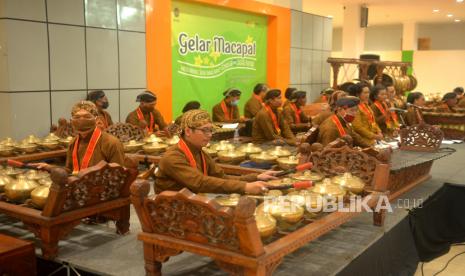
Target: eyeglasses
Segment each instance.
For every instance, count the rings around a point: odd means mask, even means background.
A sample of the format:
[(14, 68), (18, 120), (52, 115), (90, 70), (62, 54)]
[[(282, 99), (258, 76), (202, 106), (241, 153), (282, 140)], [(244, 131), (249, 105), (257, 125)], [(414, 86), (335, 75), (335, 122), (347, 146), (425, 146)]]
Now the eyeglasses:
[(215, 133), (215, 129), (211, 128), (191, 128), (195, 130), (199, 130), (205, 135), (210, 135)]

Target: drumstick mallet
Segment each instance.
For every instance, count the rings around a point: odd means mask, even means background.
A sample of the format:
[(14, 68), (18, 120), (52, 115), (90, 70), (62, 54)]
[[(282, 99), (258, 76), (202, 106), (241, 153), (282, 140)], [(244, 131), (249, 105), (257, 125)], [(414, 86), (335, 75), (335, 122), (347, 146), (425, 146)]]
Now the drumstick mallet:
[(20, 161), (9, 159), (6, 162), (7, 165), (13, 167), (25, 169), (39, 170), (43, 170), (45, 169), (40, 169), (35, 166), (29, 165), (28, 163), (24, 163)]
[(313, 182), (311, 181), (299, 181), (301, 182), (296, 182), (292, 184), (288, 184), (277, 186), (270, 187), (270, 189), (275, 190), (285, 190), (293, 188), (297, 190), (301, 189), (305, 189), (309, 188), (313, 186)]
[(283, 171), (276, 174), (274, 175), (277, 177), (279, 177), (293, 173), (301, 171), (309, 170), (313, 167), (313, 163), (312, 162), (308, 162), (297, 166), (294, 168)]

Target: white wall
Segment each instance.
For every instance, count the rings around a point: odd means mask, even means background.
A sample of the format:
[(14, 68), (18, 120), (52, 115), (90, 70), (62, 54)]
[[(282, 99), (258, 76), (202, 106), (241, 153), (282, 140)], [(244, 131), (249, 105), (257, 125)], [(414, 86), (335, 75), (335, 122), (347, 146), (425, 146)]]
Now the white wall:
[(366, 30), (365, 37), (365, 51), (395, 51), (401, 50), (402, 30), (402, 25), (397, 25), (373, 26), (369, 26)]
[[(401, 50), (402, 30), (402, 25), (397, 24), (395, 25), (388, 25), (370, 26), (366, 29), (365, 36), (365, 46), (364, 48), (366, 52), (373, 51), (397, 51)], [(333, 28), (333, 36), (332, 51), (337, 52), (342, 51), (342, 28)]]
[(465, 50), (465, 23), (449, 23), (445, 24), (418, 24), (418, 38), (431, 38), (431, 50)]
[(57, 123), (58, 117), (70, 118), (70, 107), (78, 101), (84, 99), (88, 91), (96, 89), (104, 89), (110, 102), (109, 111), (114, 121), (124, 120), (128, 112), (135, 104), (135, 96), (146, 88), (145, 29), (145, 9), (144, 0), (46, 0), (0, 0), (0, 139), (10, 136), (16, 139), (21, 139), (30, 134), (45, 136), (49, 131), (51, 123)]
[(415, 51), (413, 59), (413, 66), (415, 75), (418, 79), (418, 86), (415, 90), (420, 91), (426, 94), (435, 93), (442, 93), (450, 92), (455, 86), (465, 86), (465, 75), (462, 67), (465, 65), (465, 50), (457, 50), (455, 51), (451, 50), (449, 51)]

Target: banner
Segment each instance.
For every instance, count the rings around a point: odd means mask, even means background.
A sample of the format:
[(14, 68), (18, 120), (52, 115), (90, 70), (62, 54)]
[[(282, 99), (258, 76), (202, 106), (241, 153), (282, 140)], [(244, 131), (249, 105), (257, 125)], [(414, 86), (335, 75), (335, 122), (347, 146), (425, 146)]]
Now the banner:
[(182, 113), (181, 111), (186, 102), (196, 100), (201, 103), (201, 108), (211, 113), (212, 107), (224, 98), (222, 93), (230, 87), (235, 87), (242, 91), (240, 102), (240, 111), (243, 116), (243, 107), (251, 95), (254, 85), (260, 82), (266, 82), (267, 21), (267, 17), (243, 12), (181, 1), (173, 1), (171, 18), (172, 28), (172, 40), (173, 112), (175, 118)]

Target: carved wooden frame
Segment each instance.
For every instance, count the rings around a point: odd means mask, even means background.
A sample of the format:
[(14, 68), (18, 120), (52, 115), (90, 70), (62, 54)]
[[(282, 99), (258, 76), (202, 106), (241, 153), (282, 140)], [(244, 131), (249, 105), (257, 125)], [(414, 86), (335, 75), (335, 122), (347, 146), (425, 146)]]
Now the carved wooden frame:
[[(444, 138), (449, 139), (454, 139), (465, 140), (465, 114), (461, 113), (448, 113), (426, 112), (422, 112), (424, 122), (432, 125), (436, 125), (440, 127), (444, 134)], [(457, 126), (453, 128), (449, 126)]]
[(404, 128), (400, 130), (400, 139), (401, 137), (400, 149), (403, 150), (419, 151), (434, 152), (440, 148), (442, 141), (444, 137), (444, 133), (437, 127), (427, 124), (422, 123), (415, 125)]
[[(322, 219), (306, 225), (291, 233), (265, 246), (260, 239), (254, 216), (255, 203), (247, 197), (241, 197), (239, 203), (235, 209), (221, 207), (215, 202), (184, 189), (179, 192), (166, 191), (156, 196), (147, 197), (150, 188), (148, 182), (144, 180), (136, 180), (131, 187), (131, 201), (135, 208), (142, 226), (142, 231), (139, 235), (139, 240), (143, 241), (145, 265), (147, 275), (161, 275), (161, 265), (171, 257), (184, 251), (211, 257), (219, 267), (235, 275), (271, 275), (285, 256), (340, 225), (358, 214), (354, 212), (335, 212), (327, 215)], [(335, 168), (345, 164), (347, 169), (352, 170), (371, 184), (369, 206), (373, 206), (380, 195), (387, 195), (387, 188), (389, 176), (389, 165), (382, 163), (362, 152), (347, 147), (340, 149), (326, 149), (313, 158), (317, 167), (329, 165), (330, 169), (320, 169), (326, 174), (331, 174)], [(200, 229), (195, 225), (190, 223), (191, 216), (186, 215), (185, 208), (180, 206), (200, 206), (220, 216), (224, 216), (234, 221), (234, 225), (229, 228), (230, 233), (235, 232), (238, 242), (238, 248), (225, 246), (219, 242), (212, 243), (197, 231), (188, 235), (174, 235), (165, 228), (157, 228), (157, 223), (164, 223), (165, 219), (154, 219), (157, 215), (166, 214), (170, 217), (174, 214), (183, 215), (185, 219), (175, 219), (177, 226), (170, 225), (171, 228), (182, 228), (183, 223), (195, 229)], [(167, 203), (178, 202), (170, 205), (173, 209), (169, 211), (162, 207), (163, 212), (154, 213), (152, 206)], [(373, 215), (374, 225), (383, 225), (385, 213), (381, 212)], [(357, 158), (359, 164), (350, 165), (351, 158)], [(365, 165), (370, 169), (360, 169)], [(375, 166), (367, 166), (372, 162)], [(205, 219), (212, 220), (212, 216)]]
[(355, 149), (345, 146), (341, 148), (325, 148), (321, 151), (312, 153), (309, 159), (314, 165), (314, 170), (328, 177), (332, 177), (343, 171), (350, 172), (354, 175), (360, 177), (366, 183), (370, 185), (373, 181), (377, 166), (382, 163), (374, 157)]
[(116, 137), (123, 143), (129, 142), (131, 140), (142, 141), (145, 136), (145, 135), (144, 131), (140, 128), (131, 124), (127, 123), (117, 123), (110, 126), (105, 130), (106, 132), (111, 134)]
[[(129, 186), (135, 179), (137, 175), (137, 170), (124, 168), (116, 164), (111, 164), (101, 161), (97, 165), (82, 171), (76, 176), (69, 177), (67, 172), (62, 168), (56, 168), (52, 169), (51, 177), (53, 181), (48, 199), (42, 211), (28, 207), (0, 201), (0, 212), (22, 221), (28, 229), (36, 235), (41, 241), (42, 254), (45, 259), (54, 259), (58, 253), (58, 241), (65, 237), (86, 217), (98, 214), (116, 221), (117, 234), (126, 234), (129, 230), (130, 203), (129, 196)], [(94, 193), (107, 195), (99, 200), (92, 197), (83, 204), (69, 204), (70, 208), (65, 208), (67, 202), (76, 200), (73, 196), (73, 192), (78, 194), (76, 187), (81, 187), (85, 186)], [(124, 185), (120, 181), (117, 177), (124, 177)], [(121, 185), (113, 185), (116, 180)], [(118, 188), (118, 192), (113, 191)]]

